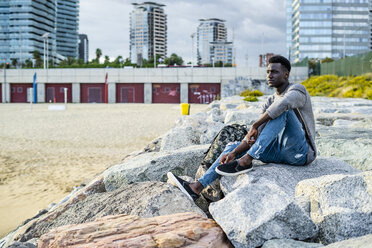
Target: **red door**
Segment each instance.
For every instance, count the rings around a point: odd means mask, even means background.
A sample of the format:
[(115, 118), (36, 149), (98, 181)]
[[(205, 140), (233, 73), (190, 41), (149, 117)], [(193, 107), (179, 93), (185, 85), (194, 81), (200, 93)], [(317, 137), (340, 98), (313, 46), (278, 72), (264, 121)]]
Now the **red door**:
[(207, 104), (211, 102), (216, 99), (216, 97), (220, 95), (220, 84), (218, 83), (209, 83), (203, 84), (205, 83), (201, 83), (197, 84), (189, 84), (188, 97), (189, 104), (190, 103), (196, 103)]
[(152, 84), (152, 91), (153, 89), (152, 96), (152, 102), (155, 103), (180, 103), (180, 84), (176, 83), (164, 83), (160, 84)]
[(140, 83), (126, 84), (123, 83), (119, 84), (120, 83), (116, 84), (116, 102), (119, 103), (143, 103), (144, 101), (144, 85)]
[(67, 102), (72, 102), (72, 88), (71, 84), (46, 84), (46, 102), (56, 102), (63, 103), (64, 101), (64, 89), (67, 88)]
[(105, 85), (104, 83), (100, 84), (81, 84), (81, 102), (84, 103), (104, 103)]
[(31, 98), (30, 92), (29, 88), (33, 88), (33, 84), (11, 84), (11, 102), (14, 103), (23, 103), (30, 102)]

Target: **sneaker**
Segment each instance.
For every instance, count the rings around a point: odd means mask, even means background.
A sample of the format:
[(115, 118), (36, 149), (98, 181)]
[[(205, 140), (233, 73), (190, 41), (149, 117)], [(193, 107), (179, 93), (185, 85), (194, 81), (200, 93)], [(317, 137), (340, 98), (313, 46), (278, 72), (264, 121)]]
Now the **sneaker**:
[(168, 172), (167, 175), (167, 176), (169, 180), (172, 184), (180, 189), (190, 200), (195, 201), (199, 196), (199, 195), (192, 191), (192, 190), (189, 185), (190, 183), (182, 179), (177, 176), (175, 176), (172, 172)]
[(248, 166), (243, 166), (245, 167), (240, 166), (237, 160), (235, 160), (233, 161), (228, 163), (222, 164), (216, 167), (215, 171), (219, 174), (225, 176), (234, 176), (245, 173), (251, 170), (253, 166), (252, 163)]

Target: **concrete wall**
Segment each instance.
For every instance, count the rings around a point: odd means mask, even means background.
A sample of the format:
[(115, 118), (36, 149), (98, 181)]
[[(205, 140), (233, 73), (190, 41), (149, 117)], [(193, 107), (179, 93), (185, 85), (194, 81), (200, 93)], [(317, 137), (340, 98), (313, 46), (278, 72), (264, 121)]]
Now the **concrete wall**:
[[(7, 70), (5, 79), (7, 84), (12, 83), (32, 83), (34, 73), (37, 73), (37, 84), (54, 83), (72, 83), (72, 98), (74, 103), (80, 102), (80, 89), (79, 85), (82, 83), (104, 83), (106, 73), (108, 73), (108, 85), (109, 103), (115, 102), (115, 83), (144, 83), (144, 103), (152, 103), (152, 83), (181, 83), (181, 102), (187, 101), (187, 93), (185, 93), (188, 83), (221, 83), (221, 91), (222, 85), (237, 79), (242, 78), (266, 80), (266, 68), (259, 67), (241, 68), (237, 67), (217, 68), (189, 68), (128, 68), (118, 69), (115, 68), (103, 69), (13, 69)], [(291, 72), (290, 81), (300, 83), (308, 77), (308, 71), (307, 67), (293, 67)], [(45, 99), (45, 92), (37, 90), (39, 99)], [(3, 102), (6, 102), (10, 94), (5, 90)], [(0, 77), (4, 82), (4, 71), (0, 71)]]

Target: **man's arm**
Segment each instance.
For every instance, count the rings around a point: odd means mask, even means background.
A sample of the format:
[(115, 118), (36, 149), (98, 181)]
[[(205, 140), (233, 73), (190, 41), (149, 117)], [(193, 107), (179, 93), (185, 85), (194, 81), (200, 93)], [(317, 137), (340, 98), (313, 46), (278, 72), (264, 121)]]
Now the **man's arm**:
[(266, 112), (262, 114), (258, 120), (253, 123), (248, 133), (245, 138), (246, 142), (251, 145), (254, 144), (258, 136), (258, 128), (263, 124), (267, 122), (272, 119), (268, 114), (267, 112)]
[(234, 150), (229, 153), (225, 154), (221, 157), (220, 162), (222, 164), (229, 162), (233, 160), (240, 154), (244, 152), (250, 148), (253, 143), (254, 145), (256, 138), (257, 140), (258, 132), (258, 127), (270, 120), (271, 120), (270, 116), (269, 116), (266, 111), (265, 113), (261, 115), (259, 119), (255, 122), (253, 124), (250, 129), (248, 133), (240, 144)]

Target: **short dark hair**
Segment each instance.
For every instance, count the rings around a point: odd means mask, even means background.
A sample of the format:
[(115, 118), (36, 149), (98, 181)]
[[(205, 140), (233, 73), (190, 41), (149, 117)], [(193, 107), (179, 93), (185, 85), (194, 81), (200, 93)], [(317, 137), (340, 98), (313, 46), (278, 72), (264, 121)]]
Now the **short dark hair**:
[(279, 63), (283, 66), (288, 70), (289, 73), (291, 69), (291, 65), (289, 61), (289, 60), (284, 57), (280, 55), (275, 55), (269, 59), (269, 63)]

